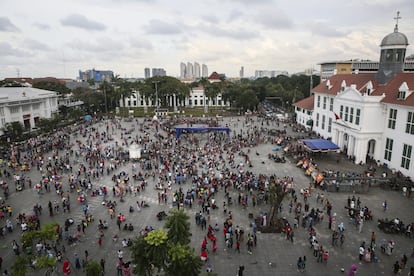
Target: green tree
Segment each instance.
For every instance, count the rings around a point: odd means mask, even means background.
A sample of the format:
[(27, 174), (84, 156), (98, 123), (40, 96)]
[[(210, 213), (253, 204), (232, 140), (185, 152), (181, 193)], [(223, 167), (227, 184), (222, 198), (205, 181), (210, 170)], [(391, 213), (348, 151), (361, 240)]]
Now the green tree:
[(7, 135), (14, 140), (19, 140), (23, 134), (24, 128), (21, 122), (15, 121), (14, 122), (8, 123), (4, 126), (4, 131), (6, 134)]
[(100, 276), (102, 272), (102, 268), (99, 262), (98, 262), (94, 260), (89, 260), (86, 262), (86, 266), (83, 268), (83, 272), (84, 270), (86, 276)]
[(16, 257), (15, 261), (11, 267), (11, 275), (16, 276), (25, 276), (28, 270), (29, 261), (28, 258), (25, 257), (21, 255), (20, 255)]
[(144, 236), (140, 236), (133, 239), (133, 243), (131, 249), (131, 253), (132, 263), (134, 264), (133, 271), (135, 274), (142, 275), (151, 275), (154, 268), (154, 265), (153, 265), (149, 255), (147, 255), (147, 251), (146, 250), (148, 245), (146, 241)]
[(166, 275), (185, 275), (194, 276), (199, 275), (202, 267), (202, 262), (197, 254), (189, 246), (191, 233), (190, 232), (190, 224), (188, 215), (181, 210), (174, 210), (169, 213), (166, 224), (167, 232), (162, 229), (154, 230), (150, 232), (145, 236), (141, 236), (134, 239), (131, 250), (132, 261), (134, 265), (133, 272), (140, 275), (151, 275), (155, 269), (159, 271), (163, 270)]
[(242, 91), (238, 99), (238, 106), (242, 108), (244, 112), (245, 111), (248, 110), (246, 109), (252, 110), (256, 109), (256, 107), (259, 102), (256, 95), (252, 89), (247, 89), (243, 91)]
[(284, 226), (280, 219), (278, 215), (279, 213), (279, 208), (286, 194), (281, 184), (277, 183), (274, 178), (273, 176), (269, 185), (269, 192), (270, 210), (268, 220), (269, 223), (267, 225), (264, 229), (261, 230), (264, 232), (277, 232), (281, 230)]
[(168, 97), (175, 95), (179, 99), (183, 99), (190, 95), (190, 87), (176, 78), (168, 76), (157, 76), (145, 80), (145, 85), (148, 87), (144, 90), (144, 94), (148, 97), (151, 97), (155, 103), (156, 94), (155, 85), (156, 82), (157, 86), (158, 98), (160, 103), (160, 107), (168, 107)]
[(203, 264), (199, 256), (195, 255), (194, 249), (190, 249), (188, 245), (184, 245), (177, 243), (179, 244), (172, 245), (169, 250), (170, 262), (166, 270), (166, 275), (173, 276), (179, 275), (194, 276), (198, 276), (200, 273)]
[(189, 217), (182, 209), (180, 210), (175, 209), (171, 211), (170, 210), (170, 214), (167, 219), (165, 226), (168, 230), (168, 241), (174, 244), (178, 243), (182, 245), (186, 245), (190, 243), (190, 237), (191, 237)]
[[(52, 243), (57, 240), (57, 235), (56, 228), (58, 224), (55, 222), (51, 222), (43, 225), (40, 229), (36, 230), (28, 230), (23, 233), (21, 240), (22, 248), (23, 252), (27, 252), (31, 251), (37, 241), (44, 243)], [(47, 256), (35, 256), (31, 258), (34, 261), (36, 270), (40, 270), (45, 269), (49, 271), (56, 266), (56, 258)], [(27, 269), (25, 269), (29, 263), (29, 256), (25, 255), (21, 255), (21, 257), (16, 259), (12, 267), (12, 275), (25, 275)], [(24, 268), (22, 267), (24, 264)]]
[(66, 94), (70, 93), (70, 89), (62, 82), (56, 81), (41, 81), (36, 83), (31, 87), (41, 89), (58, 92), (58, 94)]

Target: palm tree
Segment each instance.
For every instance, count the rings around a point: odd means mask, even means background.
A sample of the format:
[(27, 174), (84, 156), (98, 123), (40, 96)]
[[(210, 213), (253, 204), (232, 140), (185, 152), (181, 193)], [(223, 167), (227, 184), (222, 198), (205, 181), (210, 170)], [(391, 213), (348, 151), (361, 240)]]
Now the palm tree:
[(174, 244), (178, 243), (184, 245), (188, 245), (190, 242), (190, 237), (191, 237), (189, 217), (183, 210), (172, 210), (167, 218), (165, 226), (168, 230), (168, 240)]

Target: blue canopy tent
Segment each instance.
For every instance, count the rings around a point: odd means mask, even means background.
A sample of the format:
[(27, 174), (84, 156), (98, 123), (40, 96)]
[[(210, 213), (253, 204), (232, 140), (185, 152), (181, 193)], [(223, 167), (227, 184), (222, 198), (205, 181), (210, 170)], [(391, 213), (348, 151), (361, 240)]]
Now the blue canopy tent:
[(338, 151), (339, 147), (331, 141), (330, 140), (322, 139), (303, 139), (299, 141), (305, 146), (305, 147), (308, 151), (315, 152), (321, 152)]
[(177, 127), (175, 128), (176, 132), (176, 137), (177, 139), (180, 137), (181, 133), (187, 133), (200, 132), (219, 131), (224, 131), (228, 134), (226, 135), (230, 135), (230, 128), (226, 127)]

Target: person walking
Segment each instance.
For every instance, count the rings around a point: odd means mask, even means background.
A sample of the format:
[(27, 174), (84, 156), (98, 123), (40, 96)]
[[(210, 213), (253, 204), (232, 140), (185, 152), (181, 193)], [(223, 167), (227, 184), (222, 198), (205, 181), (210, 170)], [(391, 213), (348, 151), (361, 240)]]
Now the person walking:
[(100, 264), (103, 275), (105, 272), (105, 260), (102, 258), (101, 257)]
[(303, 272), (301, 270), (303, 261), (302, 258), (303, 257), (299, 257), (297, 261), (297, 268), (298, 272)]
[(357, 265), (353, 264), (352, 264), (350, 268), (350, 270), (348, 274), (348, 276), (355, 276), (357, 269)]
[(374, 231), (372, 231), (371, 236), (371, 241), (370, 246), (371, 248), (375, 247), (376, 243), (376, 235)]
[(388, 204), (386, 200), (385, 200), (382, 205), (384, 213), (387, 209), (388, 205)]
[(396, 261), (393, 266), (393, 273), (396, 275), (400, 274), (401, 270), (401, 268), (399, 262), (400, 261)]

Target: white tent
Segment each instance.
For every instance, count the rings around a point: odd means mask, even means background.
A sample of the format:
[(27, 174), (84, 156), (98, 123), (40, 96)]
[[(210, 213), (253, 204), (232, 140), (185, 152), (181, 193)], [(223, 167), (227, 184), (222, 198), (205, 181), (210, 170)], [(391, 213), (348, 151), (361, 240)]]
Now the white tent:
[(136, 144), (131, 144), (129, 148), (129, 155), (130, 159), (140, 159), (141, 157), (141, 147), (140, 147)]

